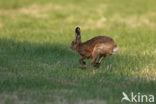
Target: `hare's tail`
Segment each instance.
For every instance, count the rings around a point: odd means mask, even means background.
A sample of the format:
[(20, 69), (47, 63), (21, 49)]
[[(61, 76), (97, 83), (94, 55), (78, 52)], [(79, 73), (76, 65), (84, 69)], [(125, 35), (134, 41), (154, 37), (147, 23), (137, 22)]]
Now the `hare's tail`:
[(113, 54), (116, 54), (118, 50), (117, 44), (113, 49)]

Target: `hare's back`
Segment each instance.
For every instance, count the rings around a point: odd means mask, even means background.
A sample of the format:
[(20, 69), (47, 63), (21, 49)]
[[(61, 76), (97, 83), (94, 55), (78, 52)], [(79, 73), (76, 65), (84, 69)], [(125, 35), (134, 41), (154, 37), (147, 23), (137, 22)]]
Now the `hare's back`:
[(114, 44), (114, 42), (112, 38), (105, 36), (99, 36), (95, 37), (85, 42), (85, 44), (89, 44), (93, 46), (95, 46), (97, 44), (103, 43), (107, 43)]

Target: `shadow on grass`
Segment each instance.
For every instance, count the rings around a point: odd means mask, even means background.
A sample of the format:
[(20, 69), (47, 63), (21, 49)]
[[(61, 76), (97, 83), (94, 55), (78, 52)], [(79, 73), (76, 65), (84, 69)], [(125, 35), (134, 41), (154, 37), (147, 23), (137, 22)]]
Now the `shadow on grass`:
[[(77, 53), (72, 52), (66, 45), (59, 44), (39, 43), (30, 43), (25, 41), (21, 42), (12, 40), (2, 39), (0, 41), (0, 81), (1, 91), (10, 90), (15, 90), (21, 88), (31, 89), (52, 88), (76, 88), (84, 90), (85, 87), (89, 90), (96, 90), (93, 88), (99, 88), (99, 91), (106, 87), (110, 90), (118, 88), (121, 90), (121, 88), (125, 88), (133, 84), (132, 86), (138, 83), (138, 81), (136, 78), (132, 83), (131, 80), (133, 79), (125, 79), (131, 76), (131, 71), (137, 71), (142, 70), (145, 66), (149, 64), (152, 57), (146, 56), (133, 56), (120, 54), (112, 56), (107, 57), (102, 64), (100, 68), (96, 70), (98, 72), (94, 74), (94, 70), (90, 69), (82, 70), (79, 69), (78, 57), (79, 57)], [(143, 85), (148, 87), (148, 81), (140, 80), (138, 87)], [(105, 92), (104, 89), (101, 94)], [(150, 83), (150, 87), (152, 87)], [(97, 94), (93, 95), (96, 96)], [(113, 87), (116, 86), (116, 88)]]
[(55, 64), (59, 61), (70, 58), (69, 59), (68, 62), (70, 59), (74, 59), (76, 56), (76, 54), (69, 49), (70, 48), (64, 45), (58, 44), (41, 43), (43, 44), (37, 43), (33, 43), (25, 42), (27, 41), (22, 42), (11, 40), (1, 39), (0, 42), (0, 49), (1, 57), (0, 55), (1, 61), (1, 65), (5, 65), (11, 63), (13, 61), (20, 61), (24, 60), (26, 61), (28, 60), (36, 62), (37, 60), (40, 63)]
[[(28, 88), (38, 88), (47, 86), (48, 87), (54, 87), (61, 84), (70, 86), (70, 83), (66, 82), (68, 83), (62, 81), (58, 79), (49, 78), (49, 75), (51, 78), (54, 74), (54, 78), (58, 76), (58, 72), (60, 72), (59, 70), (65, 69), (62, 67), (64, 66), (68, 66), (68, 69), (75, 58), (77, 58), (76, 54), (70, 50), (67, 46), (59, 44), (53, 44), (45, 43), (41, 44), (37, 43), (31, 43), (24, 41), (25, 42), (13, 41), (15, 40), (0, 39), (0, 76), (1, 74), (0, 82), (1, 90), (6, 88), (15, 89), (19, 87)], [(65, 65), (65, 64), (69, 64), (70, 65)], [(46, 74), (47, 76), (43, 75)]]

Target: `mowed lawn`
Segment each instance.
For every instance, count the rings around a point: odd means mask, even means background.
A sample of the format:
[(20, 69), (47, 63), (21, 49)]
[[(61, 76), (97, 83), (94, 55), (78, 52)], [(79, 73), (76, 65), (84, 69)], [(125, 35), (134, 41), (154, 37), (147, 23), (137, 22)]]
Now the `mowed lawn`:
[[(139, 92), (146, 95), (150, 94), (154, 95), (156, 101), (156, 5), (156, 0), (76, 0), (0, 0), (0, 104), (121, 104), (122, 92), (129, 94), (133, 91), (136, 95)], [(80, 56), (69, 48), (72, 40), (75, 39), (75, 35), (74, 30), (76, 26), (80, 26), (82, 33), (82, 41), (85, 41), (93, 37), (100, 35), (106, 35), (112, 37), (118, 45), (119, 49), (118, 54), (106, 57), (98, 69), (93, 67), (82, 70), (78, 61)], [(129, 104), (125, 100), (122, 104)], [(87, 63), (91, 62), (87, 59)]]

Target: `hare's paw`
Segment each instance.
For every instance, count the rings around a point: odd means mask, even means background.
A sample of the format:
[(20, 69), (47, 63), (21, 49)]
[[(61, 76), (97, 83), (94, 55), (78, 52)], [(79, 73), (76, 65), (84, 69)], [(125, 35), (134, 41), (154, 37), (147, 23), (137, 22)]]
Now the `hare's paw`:
[(86, 65), (86, 62), (84, 61), (81, 63), (84, 65)]
[(86, 69), (87, 67), (87, 65), (82, 65), (81, 67), (82, 69)]
[(81, 60), (82, 59), (79, 60), (80, 64), (85, 65), (86, 65), (86, 62)]
[(99, 68), (100, 67), (100, 63), (95, 63), (94, 66), (95, 67)]

